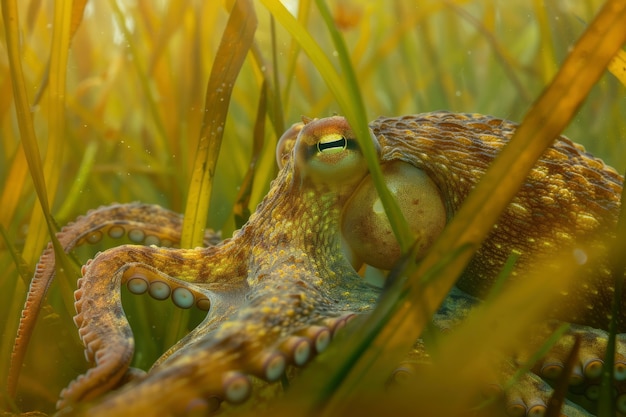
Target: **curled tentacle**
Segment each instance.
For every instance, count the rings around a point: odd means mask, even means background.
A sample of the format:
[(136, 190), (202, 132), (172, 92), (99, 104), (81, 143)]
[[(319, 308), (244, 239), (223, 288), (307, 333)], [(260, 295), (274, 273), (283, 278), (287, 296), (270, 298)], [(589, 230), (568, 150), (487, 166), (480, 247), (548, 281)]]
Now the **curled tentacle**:
[[(88, 372), (71, 383), (62, 393), (58, 408), (91, 399), (119, 385), (132, 359), (134, 344), (132, 333), (122, 309), (120, 291), (121, 285), (129, 285), (132, 291), (139, 292), (144, 289), (157, 299), (164, 299), (170, 297), (177, 306), (185, 308), (195, 305), (200, 309), (207, 310), (216, 296), (212, 292), (184, 281), (192, 277), (196, 279), (206, 275), (206, 281), (220, 276), (216, 270), (213, 278), (205, 268), (202, 261), (220, 252), (217, 247), (204, 249), (207, 254), (194, 264), (190, 258), (183, 269), (179, 268), (181, 261), (190, 254), (196, 255), (198, 250), (167, 249), (126, 245), (101, 253), (85, 265), (83, 272), (84, 276), (78, 281), (78, 288), (75, 292), (75, 306), (77, 314), (74, 319), (85, 347), (87, 360), (96, 364)], [(231, 279), (230, 286), (234, 288), (243, 283)], [(227, 269), (222, 272), (229, 275), (233, 272)]]
[[(64, 227), (56, 236), (62, 248), (67, 254), (76, 247), (86, 243), (93, 244), (99, 242), (105, 234), (118, 240), (126, 234), (131, 241), (148, 245), (172, 246), (180, 241), (183, 216), (158, 206), (136, 203), (128, 204), (114, 204), (93, 210)], [(20, 320), (12, 354), (7, 386), (9, 395), (15, 395), (20, 371), (29, 341), (45, 296), (55, 274), (55, 256), (53, 246), (50, 242), (37, 263)], [(211, 230), (205, 234), (205, 245), (216, 244), (221, 238)]]

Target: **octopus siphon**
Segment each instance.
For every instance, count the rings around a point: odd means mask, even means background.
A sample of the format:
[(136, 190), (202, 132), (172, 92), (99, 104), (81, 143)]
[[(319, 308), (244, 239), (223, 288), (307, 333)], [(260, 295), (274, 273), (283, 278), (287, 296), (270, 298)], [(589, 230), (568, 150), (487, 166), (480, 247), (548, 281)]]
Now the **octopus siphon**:
[[(207, 232), (204, 247), (192, 249), (172, 248), (180, 240), (182, 217), (158, 206), (139, 204), (118, 204), (97, 209), (62, 229), (56, 236), (67, 253), (83, 243), (98, 242), (105, 233), (114, 238), (125, 236), (142, 245), (121, 245), (99, 253), (84, 265), (75, 293), (75, 322), (91, 368), (61, 391), (57, 406), (61, 414), (83, 414), (93, 416), (155, 414), (155, 404), (161, 415), (205, 415), (247, 401), (258, 381), (279, 382), (289, 370), (303, 367), (327, 348), (337, 331), (353, 318), (371, 312), (384, 288), (366, 281), (357, 271), (363, 263), (382, 270), (391, 270), (402, 255), (380, 202), (363, 155), (350, 126), (344, 118), (337, 116), (319, 119), (306, 119), (292, 126), (278, 141), (277, 158), (280, 170), (263, 201), (242, 228), (223, 241)], [(603, 244), (601, 240), (615, 235), (623, 177), (565, 137), (559, 137), (539, 160), (458, 281), (453, 293), (470, 305), (486, 295), (512, 252), (518, 257), (509, 279), (516, 281), (540, 259), (549, 257), (581, 240)], [(414, 234), (417, 260), (425, 254), (516, 129), (516, 124), (486, 115), (434, 112), (400, 117), (381, 117), (370, 123), (370, 138), (377, 152), (387, 186), (395, 196)], [(590, 271), (585, 278), (553, 304), (545, 319), (573, 323), (568, 333), (583, 336), (574, 375), (588, 387), (597, 387), (604, 357), (614, 284), (606, 266)], [(135, 341), (121, 303), (121, 286), (136, 294), (147, 293), (157, 299), (171, 299), (178, 308), (196, 308), (207, 312), (205, 320), (165, 353), (147, 373), (131, 369)], [(55, 272), (54, 249), (50, 244), (40, 259), (30, 287), (16, 339), (8, 387), (15, 394), (18, 374), (35, 320)], [(542, 415), (551, 392), (537, 389), (520, 400), (506, 400), (504, 412), (511, 416)], [(558, 342), (552, 353), (533, 366), (534, 375), (547, 380), (558, 380), (567, 357), (566, 342)], [(626, 379), (626, 341), (618, 336), (614, 379), (619, 395)], [(626, 312), (617, 318), (618, 333), (626, 332)], [(618, 410), (626, 416), (626, 393), (618, 396)], [(588, 415), (574, 406), (570, 415)]]

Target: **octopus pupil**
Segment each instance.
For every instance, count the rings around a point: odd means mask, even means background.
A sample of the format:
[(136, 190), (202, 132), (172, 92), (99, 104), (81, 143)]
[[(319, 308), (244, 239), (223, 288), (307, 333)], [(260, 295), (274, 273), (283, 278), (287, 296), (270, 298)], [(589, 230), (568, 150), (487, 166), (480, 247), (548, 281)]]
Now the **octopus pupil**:
[(330, 149), (331, 150), (339, 150), (339, 149), (343, 150), (347, 148), (347, 142), (346, 138), (342, 136), (340, 139), (328, 142), (318, 142), (317, 145), (318, 152), (322, 153)]

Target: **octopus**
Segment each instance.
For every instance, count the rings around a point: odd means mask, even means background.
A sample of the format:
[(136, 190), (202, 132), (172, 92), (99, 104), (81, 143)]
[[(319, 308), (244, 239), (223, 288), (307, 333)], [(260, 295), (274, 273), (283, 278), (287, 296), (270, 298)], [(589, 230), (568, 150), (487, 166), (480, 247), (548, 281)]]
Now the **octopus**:
[[(181, 236), (182, 217), (158, 206), (137, 203), (119, 204), (98, 208), (63, 228), (56, 236), (66, 253), (80, 245), (99, 241), (105, 235), (116, 238), (126, 235), (135, 243), (102, 251), (84, 265), (75, 293), (75, 322), (91, 368), (61, 391), (57, 406), (61, 413), (93, 416), (154, 414), (156, 406), (162, 415), (206, 415), (248, 401), (258, 381), (269, 383), (280, 381), (324, 352), (338, 332), (355, 317), (370, 314), (385, 287), (368, 282), (357, 271), (363, 263), (381, 270), (392, 270), (402, 255), (371, 178), (360, 147), (347, 121), (340, 115), (295, 123), (279, 140), (276, 153), (280, 169), (267, 194), (245, 225), (226, 240), (207, 232), (204, 247), (189, 249), (174, 248)], [(464, 307), (454, 314), (448, 300), (434, 319), (444, 323), (456, 314), (462, 316), (490, 289), (511, 252), (519, 256), (509, 279), (520, 280), (533, 265), (580, 240), (602, 244), (615, 235), (623, 177), (565, 137), (559, 137), (535, 165), (520, 189), (464, 271), (449, 299)], [(369, 125), (371, 138), (388, 188), (395, 196), (414, 236), (416, 260), (424, 256), (516, 129), (516, 124), (490, 116), (441, 112), (378, 118)], [(568, 335), (578, 335), (582, 341), (571, 378), (595, 389), (602, 370), (614, 285), (606, 265), (590, 271), (552, 307), (545, 320), (573, 323)], [(147, 294), (159, 300), (171, 299), (178, 308), (206, 310), (206, 319), (160, 357), (147, 373), (133, 369), (134, 338), (123, 309), (120, 293), (124, 285), (134, 294)], [(505, 401), (505, 412), (510, 416), (542, 415), (551, 394), (540, 383), (560, 377), (569, 351), (563, 338), (533, 368), (534, 376)], [(10, 394), (15, 394), (20, 369), (34, 322), (55, 272), (53, 245), (49, 245), (42, 255), (32, 279), (16, 339), (8, 385)], [(616, 388), (626, 379), (626, 341), (619, 337), (614, 376)], [(618, 333), (626, 332), (626, 312), (617, 317)], [(418, 342), (407, 357), (423, 356), (423, 345)], [(626, 413), (621, 395), (617, 402), (620, 413)]]

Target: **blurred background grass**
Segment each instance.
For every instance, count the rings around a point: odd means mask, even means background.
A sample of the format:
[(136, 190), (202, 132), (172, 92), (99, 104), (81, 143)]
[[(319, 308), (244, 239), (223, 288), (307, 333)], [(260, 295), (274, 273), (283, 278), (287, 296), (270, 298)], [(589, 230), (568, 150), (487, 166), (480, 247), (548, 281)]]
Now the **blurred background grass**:
[[(52, 162), (60, 178), (50, 201), (53, 215), (60, 225), (93, 208), (114, 202), (143, 201), (183, 212), (204, 110), (205, 87), (228, 15), (229, 1), (113, 1), (87, 3), (84, 18), (72, 41), (67, 70), (66, 111), (62, 155)], [(336, 23), (346, 40), (370, 118), (438, 110), (486, 113), (518, 122), (558, 68), (569, 49), (603, 2), (599, 1), (390, 1), (329, 1)], [(323, 117), (340, 111), (318, 73), (279, 25), (273, 42), (269, 13), (256, 3), (259, 26), (255, 35), (256, 59), (249, 56), (234, 87), (211, 202), (208, 225), (228, 236), (234, 231), (233, 206), (251, 157), (253, 127), (263, 80), (279, 81), (280, 102), (271, 94), (268, 107), (281, 103), (284, 120), (274, 113), (273, 119), (288, 126), (302, 116)], [(48, 236), (30, 233), (31, 213), (39, 207), (19, 149), (20, 136), (14, 112), (4, 30), (0, 32), (0, 178), (2, 202), (14, 197), (19, 203), (14, 212), (0, 214), (8, 239), (0, 243), (0, 327), (0, 379), (4, 381), (15, 328), (26, 291), (6, 243), (13, 245), (32, 269)], [(62, 308), (58, 287), (54, 285), (48, 298), (52, 307), (44, 313), (32, 341), (21, 382), (19, 407), (51, 411), (60, 389), (85, 368), (81, 346), (76, 343), (74, 324)], [(608, 72), (594, 89), (565, 133), (623, 173), (626, 166), (626, 116), (626, 89)], [(53, 21), (53, 4), (35, 0), (19, 2), (22, 60), (31, 103), (35, 102), (46, 75)], [(137, 329), (137, 366), (146, 367), (172, 342), (167, 320), (172, 306), (142, 297), (128, 297), (127, 309)], [(260, 201), (274, 176), (274, 146), (278, 135), (268, 122), (250, 204), (251, 210)], [(287, 3), (291, 10), (308, 19), (308, 29), (331, 58), (335, 50), (315, 8), (303, 1)], [(31, 109), (42, 157), (50, 154), (48, 137), (51, 109), (45, 94)], [(95, 252), (80, 252), (83, 261)], [(122, 26), (127, 27), (130, 36), (125, 38)]]

